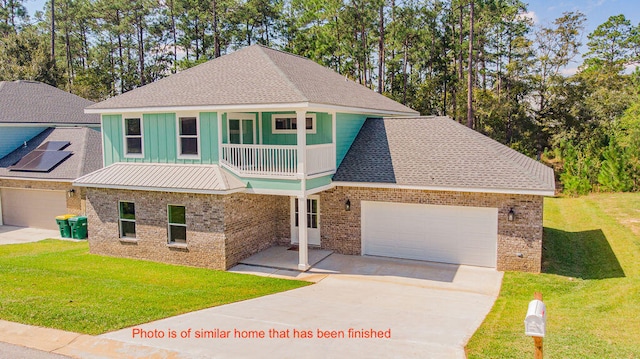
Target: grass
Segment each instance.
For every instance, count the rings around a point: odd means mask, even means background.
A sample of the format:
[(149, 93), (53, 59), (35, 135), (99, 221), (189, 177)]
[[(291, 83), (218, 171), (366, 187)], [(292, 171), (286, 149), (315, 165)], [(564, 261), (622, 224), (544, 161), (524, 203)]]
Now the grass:
[(536, 290), (542, 292), (547, 309), (547, 335), (544, 340), (544, 358), (640, 358), (640, 193), (628, 194), (598, 194), (577, 198), (545, 198), (544, 226), (543, 273), (538, 275), (514, 272), (505, 273), (501, 292), (492, 310), (467, 346), (468, 358), (522, 358), (533, 357), (533, 339), (525, 336), (523, 322), (528, 303)]
[(87, 243), (52, 240), (33, 243), (0, 246), (0, 319), (88, 334), (98, 334), (196, 310), (257, 297), (305, 286), (306, 282), (262, 277), (128, 259), (108, 257), (89, 254)]

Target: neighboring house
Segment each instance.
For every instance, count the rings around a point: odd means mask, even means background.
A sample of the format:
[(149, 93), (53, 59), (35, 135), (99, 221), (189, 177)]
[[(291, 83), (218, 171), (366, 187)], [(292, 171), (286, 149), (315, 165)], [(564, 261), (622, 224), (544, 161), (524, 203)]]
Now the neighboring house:
[(57, 228), (54, 216), (67, 213), (80, 214), (84, 213), (82, 199), (84, 194), (83, 190), (73, 188), (71, 182), (78, 177), (98, 169), (102, 166), (100, 119), (98, 115), (86, 115), (83, 109), (92, 102), (45, 84), (31, 81), (14, 81), (12, 82), (0, 82), (0, 224), (53, 229)]
[(419, 117), (418, 113), (307, 59), (255, 45), (88, 107), (86, 113), (102, 115), (104, 168), (75, 180), (74, 185), (87, 188), (87, 210), (90, 232), (90, 251), (96, 253), (223, 269), (274, 244), (299, 244), (299, 269), (308, 269), (308, 245), (353, 255), (364, 254), (494, 267), (503, 270), (540, 271), (543, 196), (554, 194), (553, 170), (449, 119), (433, 117)]

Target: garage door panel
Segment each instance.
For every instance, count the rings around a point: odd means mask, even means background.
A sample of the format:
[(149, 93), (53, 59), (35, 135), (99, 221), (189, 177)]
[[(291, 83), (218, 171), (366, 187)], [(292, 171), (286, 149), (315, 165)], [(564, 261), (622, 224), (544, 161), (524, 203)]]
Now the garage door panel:
[(364, 254), (433, 261), (494, 267), (496, 266), (497, 226), (497, 208), (487, 208), (393, 203), (385, 202), (362, 202), (362, 237)]
[(4, 188), (0, 189), (0, 199), (2, 202), (2, 211), (3, 223), (6, 225), (51, 229), (57, 229), (57, 225), (54, 217), (67, 212), (65, 191), (58, 191)]

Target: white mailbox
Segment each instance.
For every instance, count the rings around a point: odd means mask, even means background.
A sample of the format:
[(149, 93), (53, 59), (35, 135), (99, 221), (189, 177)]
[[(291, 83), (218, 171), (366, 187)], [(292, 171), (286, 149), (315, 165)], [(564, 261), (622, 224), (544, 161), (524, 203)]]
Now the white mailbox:
[(545, 337), (546, 317), (546, 306), (542, 301), (538, 300), (532, 300), (529, 304), (525, 321), (525, 335), (529, 336), (540, 337)]

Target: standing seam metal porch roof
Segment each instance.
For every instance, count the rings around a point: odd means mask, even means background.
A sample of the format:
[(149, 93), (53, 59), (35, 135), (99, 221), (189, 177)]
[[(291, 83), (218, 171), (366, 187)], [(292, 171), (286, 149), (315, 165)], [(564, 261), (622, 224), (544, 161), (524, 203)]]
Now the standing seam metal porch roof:
[(243, 189), (246, 185), (225, 170), (216, 165), (195, 165), (148, 163), (116, 163), (79, 178), (72, 183), (76, 186), (86, 187), (132, 189), (154, 191), (199, 193), (220, 193)]
[(228, 105), (265, 105), (299, 103), (307, 103), (374, 110), (403, 115), (419, 115), (415, 111), (348, 79), (334, 71), (303, 57), (257, 45), (253, 45), (207, 62), (160, 80), (90, 106), (86, 109), (94, 111), (142, 108), (159, 108)]

